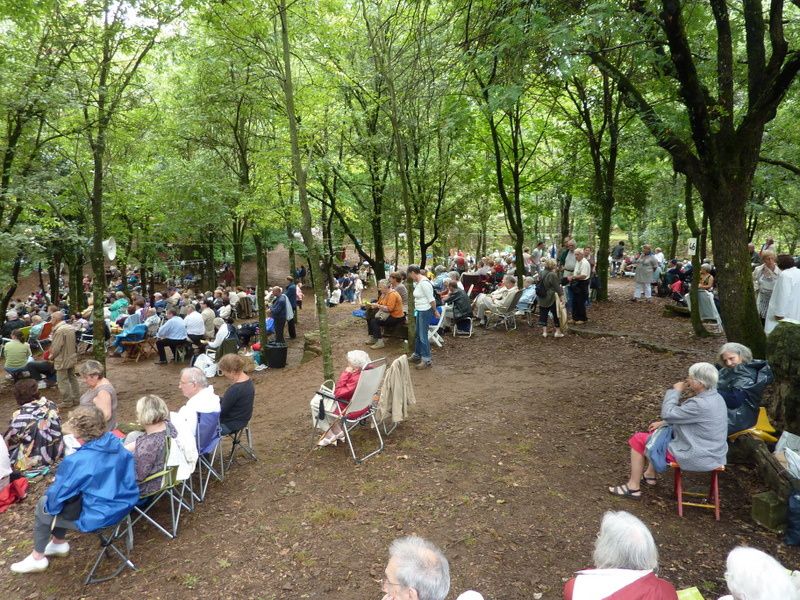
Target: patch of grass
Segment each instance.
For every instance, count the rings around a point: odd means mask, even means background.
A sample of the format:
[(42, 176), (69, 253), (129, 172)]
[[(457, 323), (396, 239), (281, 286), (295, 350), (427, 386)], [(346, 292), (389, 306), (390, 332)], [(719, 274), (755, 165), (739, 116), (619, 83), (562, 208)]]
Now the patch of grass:
[(377, 481), (373, 480), (369, 480), (361, 483), (358, 489), (365, 495), (370, 495), (375, 493), (381, 489), (383, 485)]
[(218, 566), (223, 569), (230, 567), (231, 565), (230, 561), (224, 558), (221, 558), (217, 560), (217, 562)]
[(356, 510), (348, 508), (343, 508), (333, 505), (327, 505), (311, 512), (308, 516), (307, 520), (314, 525), (320, 525), (331, 524), (340, 521), (349, 521), (355, 519), (358, 514)]
[(524, 441), (519, 443), (514, 447), (517, 453), (524, 454), (530, 454), (533, 450), (533, 444), (529, 441)]
[(465, 546), (469, 547), (473, 547), (477, 545), (478, 541), (478, 539), (474, 537), (471, 536), (464, 539), (464, 542)]
[(401, 440), (396, 444), (396, 448), (403, 450), (417, 450), (421, 447), (420, 443), (416, 440), (412, 438), (405, 438)]
[(182, 585), (188, 589), (194, 589), (199, 583), (199, 577), (189, 574), (187, 574), (182, 581)]
[(293, 557), (295, 562), (296, 562), (307, 568), (312, 566), (316, 563), (316, 559), (314, 558), (305, 551), (302, 550), (295, 553)]

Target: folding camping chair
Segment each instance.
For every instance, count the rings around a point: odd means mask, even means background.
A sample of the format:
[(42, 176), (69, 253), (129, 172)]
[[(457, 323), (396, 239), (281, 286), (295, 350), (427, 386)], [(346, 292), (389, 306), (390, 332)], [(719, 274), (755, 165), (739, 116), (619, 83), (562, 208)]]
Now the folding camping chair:
[(230, 438), (232, 442), (231, 450), (228, 456), (227, 464), (225, 468), (229, 470), (234, 462), (237, 449), (252, 460), (257, 461), (257, 457), (252, 447), (252, 438), (249, 423), (237, 431), (227, 434), (226, 437)]
[[(84, 581), (84, 585), (109, 581), (118, 575), (126, 568), (136, 571), (137, 569), (128, 556), (133, 548), (133, 534), (131, 517), (129, 513), (120, 522), (115, 525), (92, 532), (98, 536), (101, 548)], [(117, 558), (121, 563), (109, 574), (98, 576), (96, 574), (105, 558)], [(120, 546), (121, 541), (124, 545)]]
[[(168, 538), (172, 539), (176, 538), (182, 509), (192, 510), (190, 506), (185, 503), (181, 491), (184, 483), (177, 480), (177, 466), (167, 466), (173, 441), (167, 436), (165, 451), (164, 469), (144, 479), (142, 484), (161, 478), (161, 485), (159, 489), (147, 495), (140, 498), (140, 504), (134, 507), (131, 527), (143, 518)], [(169, 497), (170, 507), (170, 519), (169, 530), (155, 520), (150, 513), (161, 498)], [(141, 500), (147, 500), (143, 505)]]
[[(493, 326), (496, 328), (502, 323), (505, 327), (506, 331), (517, 328), (516, 319), (516, 307), (524, 290), (519, 289), (514, 292), (512, 301), (509, 306), (505, 308), (501, 307), (494, 307), (490, 310), (487, 310), (486, 329), (490, 327), (493, 319), (495, 321)], [(509, 328), (509, 324), (514, 325)]]
[(52, 330), (52, 322), (47, 321), (43, 326), (37, 336), (30, 335), (28, 341), (31, 347), (32, 348), (37, 347), (39, 351), (44, 352), (44, 347), (43, 342), (48, 344), (51, 342), (50, 338)]
[[(373, 400), (380, 387), (386, 368), (386, 359), (382, 358), (370, 362), (363, 368), (353, 395), (343, 413), (338, 417), (342, 424), (345, 437), (355, 464), (359, 464), (383, 450), (384, 444), (375, 415), (377, 408)], [(356, 455), (351, 434), (352, 430), (358, 425), (365, 424), (370, 421), (379, 441), (379, 447), (375, 450), (360, 458)], [(331, 392), (335, 397), (335, 387)], [(318, 422), (318, 419), (315, 423), (315, 429)]]
[(443, 337), (439, 334), (439, 330), (442, 326), (445, 318), (445, 312), (444, 307), (438, 307), (441, 309), (438, 321), (434, 324), (429, 324), (428, 329), (428, 339), (429, 343), (435, 344), (439, 347), (443, 347)]
[[(212, 476), (219, 481), (223, 481), (225, 467), (221, 450), (221, 436), (219, 424), (220, 413), (216, 412), (209, 413), (198, 413), (196, 436), (198, 452), (197, 470), (199, 490), (196, 494), (192, 486), (191, 495), (199, 502), (204, 502), (208, 485)], [(219, 465), (215, 469), (215, 462), (219, 461)]]

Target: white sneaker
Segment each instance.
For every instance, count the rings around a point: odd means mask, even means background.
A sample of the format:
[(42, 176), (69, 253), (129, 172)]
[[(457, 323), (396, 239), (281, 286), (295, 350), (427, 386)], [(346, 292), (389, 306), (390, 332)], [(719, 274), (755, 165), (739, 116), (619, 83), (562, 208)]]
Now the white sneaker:
[(70, 550), (69, 542), (55, 543), (51, 541), (47, 545), (44, 552), (46, 557), (64, 557), (68, 555)]
[(547, 330), (545, 329), (544, 331), (543, 329), (542, 336), (545, 338), (549, 337), (548, 336)]
[(558, 331), (553, 334), (553, 337), (558, 338), (563, 338), (564, 336), (564, 334)]
[(256, 371), (262, 371), (267, 369), (269, 367), (265, 364), (259, 364), (261, 365), (257, 365), (254, 369)]
[(11, 565), (10, 570), (15, 573), (22, 574), (41, 572), (47, 569), (49, 562), (46, 557), (38, 560), (34, 558), (32, 554), (30, 554), (23, 560)]

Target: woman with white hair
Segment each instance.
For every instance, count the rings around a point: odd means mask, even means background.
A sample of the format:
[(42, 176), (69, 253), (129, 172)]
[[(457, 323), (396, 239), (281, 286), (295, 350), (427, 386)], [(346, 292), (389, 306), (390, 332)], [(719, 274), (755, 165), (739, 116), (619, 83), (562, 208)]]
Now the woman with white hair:
[(213, 340), (201, 340), (201, 344), (207, 345), (208, 348), (215, 349), (219, 348), (228, 336), (229, 338), (230, 331), (227, 323), (222, 317), (216, 317), (213, 321), (214, 325), (217, 329), (216, 334)]
[(727, 557), (725, 578), (730, 594), (723, 597), (719, 600), (800, 600), (800, 593), (788, 572), (779, 562), (762, 551), (746, 547), (739, 547), (732, 550)]
[[(370, 362), (370, 357), (366, 352), (359, 350), (354, 350), (347, 353), (348, 365), (341, 374), (335, 385), (333, 393), (335, 398), (329, 398), (317, 393), (310, 402), (311, 408), (312, 420), (319, 429), (326, 432), (317, 444), (321, 446), (336, 445), (339, 440), (343, 440), (345, 436), (338, 416), (345, 410), (355, 391), (363, 368)], [(352, 413), (353, 419), (361, 415), (364, 411)]]
[(564, 585), (563, 600), (600, 600), (608, 598), (662, 600), (675, 600), (677, 596), (674, 586), (654, 575), (658, 567), (658, 551), (651, 532), (643, 522), (629, 513), (622, 511), (616, 512), (608, 511), (603, 517), (600, 531), (596, 539), (593, 560), (595, 568), (580, 571)]
[(723, 345), (718, 354), (719, 362), (722, 366), (719, 371), (718, 391), (725, 401), (728, 409), (728, 435), (748, 429), (756, 424), (764, 388), (774, 380), (770, 366), (766, 361), (753, 359), (753, 355), (749, 348), (739, 343), (730, 342)]
[[(624, 484), (609, 487), (608, 491), (613, 495), (637, 499), (641, 497), (640, 482), (656, 485), (656, 470), (651, 460), (648, 465), (644, 450), (649, 437), (658, 429), (666, 425), (672, 426), (672, 437), (666, 448), (666, 463), (675, 462), (685, 471), (707, 472), (725, 464), (727, 451), (727, 410), (724, 398), (717, 392), (718, 370), (708, 362), (694, 363), (689, 369), (687, 379), (676, 383), (665, 393), (661, 413), (662, 420), (651, 423), (647, 432), (636, 432), (628, 441), (630, 448), (630, 479)], [(681, 395), (689, 389), (694, 395), (681, 403)]]

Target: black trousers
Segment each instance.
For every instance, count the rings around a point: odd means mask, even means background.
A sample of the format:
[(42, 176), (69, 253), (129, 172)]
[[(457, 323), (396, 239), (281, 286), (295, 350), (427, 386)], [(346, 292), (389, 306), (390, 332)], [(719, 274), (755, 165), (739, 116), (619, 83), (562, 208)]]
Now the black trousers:
[(205, 338), (203, 335), (187, 334), (188, 338), (189, 338), (196, 348), (196, 354), (204, 352), (204, 346), (200, 341)]
[(403, 321), (403, 317), (398, 318), (389, 316), (385, 321), (381, 321), (376, 318), (369, 318), (367, 321), (368, 331), (371, 336), (376, 339), (382, 339), (382, 326), (387, 327), (392, 327)]
[(288, 332), (290, 339), (295, 339), (296, 337), (296, 317), (291, 319), (287, 321), (288, 328)]
[(583, 280), (572, 283), (571, 287), (573, 295), (572, 309), (573, 321), (587, 321), (586, 310), (586, 301), (588, 300), (589, 288), (589, 280)]
[(274, 318), (274, 329), (275, 341), (278, 342), (285, 343), (284, 333), (284, 329), (286, 322), (286, 318)]
[(172, 339), (158, 339), (156, 343), (156, 347), (158, 351), (160, 361), (165, 362), (167, 361), (165, 350), (168, 346), (172, 351), (174, 360), (177, 358), (176, 353), (177, 349), (187, 344), (187, 339), (178, 340)]

